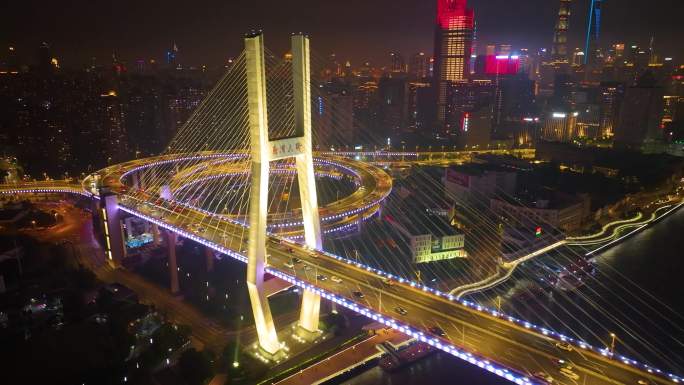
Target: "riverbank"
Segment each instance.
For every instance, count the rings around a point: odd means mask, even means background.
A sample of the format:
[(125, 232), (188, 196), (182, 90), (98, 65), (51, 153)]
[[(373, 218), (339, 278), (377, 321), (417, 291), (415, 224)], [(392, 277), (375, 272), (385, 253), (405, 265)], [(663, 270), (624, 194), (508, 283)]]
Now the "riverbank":
[(458, 298), (491, 289), (507, 281), (521, 264), (543, 255), (562, 246), (587, 246), (594, 245), (599, 247), (585, 253), (587, 257), (616, 245), (675, 212), (684, 205), (682, 199), (678, 199), (674, 202), (664, 204), (654, 209), (648, 216), (638, 212), (633, 218), (615, 221), (604, 225), (599, 232), (583, 236), (569, 237), (564, 240), (559, 241), (523, 256), (515, 260), (502, 263), (496, 273), (478, 282), (460, 286), (451, 290), (450, 293)]

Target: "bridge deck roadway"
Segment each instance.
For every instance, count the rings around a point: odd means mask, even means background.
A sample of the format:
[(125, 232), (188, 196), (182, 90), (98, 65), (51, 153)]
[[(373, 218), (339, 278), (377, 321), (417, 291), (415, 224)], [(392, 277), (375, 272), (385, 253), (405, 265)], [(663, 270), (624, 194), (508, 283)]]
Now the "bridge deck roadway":
[[(654, 384), (672, 384), (670, 380), (644, 371), (631, 365), (605, 357), (594, 351), (576, 347), (568, 351), (555, 346), (558, 340), (532, 329), (434, 294), (405, 283), (386, 284), (381, 276), (371, 271), (331, 257), (322, 252), (309, 250), (300, 245), (282, 241), (270, 235), (267, 242), (267, 267), (308, 283), (326, 292), (334, 294), (419, 331), (425, 331), (434, 325), (446, 332), (440, 343), (449, 344), (527, 376), (543, 371), (555, 379), (554, 383), (591, 385), (598, 384), (636, 384), (642, 379)], [(182, 234), (193, 234), (218, 250), (227, 249), (243, 254), (247, 247), (246, 231), (242, 225), (233, 223), (191, 208), (171, 209), (148, 202), (147, 195), (130, 190), (120, 195), (119, 206), (130, 212), (160, 221), (145, 212), (156, 210), (164, 226)], [(570, 363), (577, 378), (570, 378), (560, 372), (558, 363), (560, 359)], [(202, 223), (204, 230), (198, 232), (192, 228), (191, 223)], [(299, 258), (302, 262), (292, 265), (293, 257)], [(333, 282), (332, 275), (341, 278), (341, 282)], [(406, 310), (404, 316), (398, 312), (398, 307)], [(364, 293), (363, 298), (359, 298), (354, 292)], [(426, 332), (426, 337), (435, 338)], [(323, 274), (327, 279), (320, 279)]]
[(0, 193), (4, 194), (23, 193), (66, 193), (73, 194), (90, 195), (89, 193), (85, 192), (79, 184), (68, 181), (60, 180), (54, 180), (50, 181), (43, 181), (27, 182), (4, 184), (0, 184)]
[[(675, 381), (642, 370), (635, 366), (605, 357), (595, 351), (576, 347), (567, 351), (556, 346), (557, 340), (536, 330), (467, 306), (405, 283), (386, 284), (382, 277), (369, 269), (358, 267), (347, 261), (336, 259), (322, 252), (309, 250), (298, 244), (283, 242), (270, 235), (267, 243), (268, 269), (293, 277), (322, 291), (345, 299), (346, 304), (355, 303), (387, 318), (391, 318), (401, 325), (420, 331), (436, 325), (446, 333), (439, 341), (444, 346), (451, 345), (525, 375), (540, 372), (546, 372), (555, 379), (554, 383), (567, 384), (636, 384), (642, 381), (653, 384), (671, 384)], [(197, 210), (185, 207), (170, 208), (150, 202), (150, 194), (128, 189), (121, 184), (119, 178), (125, 167), (114, 167), (105, 179), (119, 196), (119, 206), (130, 213), (155, 222), (184, 236), (191, 236), (220, 251), (231, 250), (239, 254), (246, 250), (246, 232), (243, 226)], [(572, 375), (563, 375), (557, 366), (560, 358), (573, 365)], [(201, 222), (206, 229), (199, 231), (190, 225)], [(301, 259), (300, 263), (292, 265), (293, 257)], [(332, 276), (340, 277), (341, 282), (333, 282)], [(364, 294), (362, 299), (353, 293), (360, 291)], [(400, 307), (407, 311), (402, 315), (396, 310)], [(425, 333), (427, 339), (435, 338)], [(320, 279), (323, 274), (328, 279)]]
[[(591, 351), (578, 348), (568, 351), (555, 347), (556, 340), (498, 317), (490, 315), (406, 284), (396, 283), (389, 286), (377, 274), (297, 245), (288, 243), (281, 244), (272, 236), (267, 243), (268, 267), (300, 279), (328, 292), (332, 293), (421, 331), (436, 325), (445, 332), (444, 341), (524, 374), (545, 372), (555, 378), (557, 384), (635, 384), (642, 379), (647, 379), (653, 383), (666, 384), (671, 382)], [(202, 212), (187, 209), (180, 213), (168, 211), (163, 221), (170, 226), (183, 228), (182, 224), (191, 221), (209, 223), (206, 231), (196, 235), (216, 245), (230, 248), (239, 252), (247, 247), (246, 237), (242, 237), (244, 230), (242, 226), (227, 222), (210, 223)], [(560, 374), (557, 362), (559, 358), (572, 363), (579, 378), (575, 380), (567, 378)], [(136, 211), (135, 200), (131, 196), (120, 203)], [(288, 268), (293, 257), (299, 258), (303, 261)], [(396, 310), (399, 306), (408, 312), (401, 316)], [(365, 297), (357, 298), (354, 294), (355, 290), (362, 292)], [(332, 280), (332, 276), (339, 277), (343, 282), (337, 283)], [(318, 275), (325, 275), (327, 280), (318, 279)]]
[[(361, 218), (365, 218), (375, 213), (380, 202), (388, 196), (392, 188), (392, 178), (382, 170), (368, 164), (357, 162), (341, 157), (327, 156), (323, 158), (316, 158), (316, 161), (344, 169), (346, 174), (353, 174), (359, 186), (353, 193), (319, 209), (323, 231), (329, 231), (356, 223)], [(101, 184), (120, 195), (124, 193), (134, 196), (140, 201), (153, 202), (158, 200), (158, 191), (146, 191), (146, 196), (140, 191), (125, 185), (122, 176), (127, 172), (147, 165), (186, 160), (191, 158), (196, 159), (190, 165), (185, 164), (186, 168), (179, 171), (170, 184), (179, 188), (182, 184), (179, 180), (190, 181), (186, 176), (191, 175), (195, 178), (210, 178), (223, 174), (248, 169), (238, 152), (238, 157), (230, 158), (235, 154), (224, 154), (208, 151), (194, 154), (173, 154), (135, 160), (109, 167), (98, 172)], [(304, 234), (300, 226), (277, 227), (273, 231), (285, 237), (296, 237)], [(92, 174), (82, 182), (84, 190), (89, 190), (93, 179)], [(301, 221), (301, 212), (296, 209), (289, 222)], [(269, 223), (281, 218), (276, 215), (269, 215)], [(207, 219), (214, 222), (220, 219), (217, 215)]]
[[(327, 165), (334, 165), (342, 167), (345, 174), (353, 177), (360, 187), (350, 194), (319, 208), (319, 212), (324, 230), (336, 228), (340, 226), (358, 221), (360, 215), (373, 211), (368, 209), (356, 210), (362, 207), (373, 206), (387, 197), (391, 191), (392, 183), (391, 177), (381, 170), (364, 164), (360, 165), (345, 158), (333, 157), (327, 157), (323, 159), (317, 158), (315, 166), (318, 172), (320, 162), (325, 161)], [(210, 159), (185, 169), (173, 176), (170, 188), (174, 191), (196, 181), (211, 180), (219, 176), (247, 173), (250, 165), (246, 160), (234, 159), (230, 162), (226, 162), (225, 159)], [(301, 210), (299, 208), (287, 213), (270, 213), (268, 217), (268, 224), (301, 221)], [(300, 226), (286, 226), (273, 230), (286, 237), (294, 237), (304, 234)], [(247, 214), (240, 216), (222, 214), (236, 220), (245, 218)], [(283, 170), (294, 170), (294, 164), (286, 166)]]

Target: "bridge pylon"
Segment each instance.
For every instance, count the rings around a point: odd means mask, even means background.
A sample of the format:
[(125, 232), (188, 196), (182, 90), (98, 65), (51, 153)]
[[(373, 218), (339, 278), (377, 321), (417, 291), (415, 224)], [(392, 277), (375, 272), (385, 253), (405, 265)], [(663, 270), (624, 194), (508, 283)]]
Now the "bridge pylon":
[[(291, 37), (292, 49), (292, 65), (295, 132), (301, 144), (301, 151), (295, 156), (304, 230), (305, 242), (308, 247), (318, 250), (322, 249), (322, 235), (320, 225), (312, 151), (311, 93), (309, 39), (305, 35), (296, 34)], [(317, 333), (319, 324), (320, 296), (309, 290), (304, 290), (300, 314), (300, 327), (306, 332)]]
[[(322, 245), (313, 163), (311, 135), (311, 113), (309, 41), (305, 35), (292, 35), (293, 60), (292, 64), (295, 123), (295, 135), (286, 138), (269, 140), (268, 127), (266, 87), (263, 35), (259, 32), (245, 37), (245, 48), (250, 136), (251, 168), (252, 185), (250, 195), (249, 218), (247, 283), (260, 346), (266, 353), (275, 354), (281, 349), (263, 284), (264, 269), (266, 262), (266, 227), (267, 223), (269, 162), (289, 158), (295, 158), (298, 178), (306, 244), (312, 248), (320, 249)], [(307, 290), (303, 293), (300, 317), (300, 325), (305, 331), (313, 333), (318, 331), (320, 296)]]

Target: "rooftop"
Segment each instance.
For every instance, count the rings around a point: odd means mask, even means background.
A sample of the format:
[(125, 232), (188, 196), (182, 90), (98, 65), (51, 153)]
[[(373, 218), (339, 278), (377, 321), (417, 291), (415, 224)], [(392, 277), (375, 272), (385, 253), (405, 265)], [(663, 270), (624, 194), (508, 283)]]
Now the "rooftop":
[(573, 195), (545, 188), (541, 188), (534, 190), (527, 190), (517, 193), (515, 197), (505, 196), (501, 196), (492, 199), (495, 200), (504, 201), (511, 204), (530, 208), (545, 209), (563, 209), (577, 204), (582, 202), (581, 198)]
[(466, 164), (451, 166), (450, 169), (470, 176), (481, 176), (488, 172), (515, 172), (515, 170), (494, 164), (486, 163), (464, 163)]
[[(435, 212), (450, 208), (450, 204), (439, 189), (427, 189), (416, 186), (425, 186), (413, 177), (409, 177), (404, 180), (397, 181), (384, 212), (385, 219), (402, 225), (411, 235), (420, 235), (431, 234), (437, 236), (455, 235), (459, 232), (449, 223), (449, 218), (435, 214)], [(401, 194), (408, 191), (407, 195)]]

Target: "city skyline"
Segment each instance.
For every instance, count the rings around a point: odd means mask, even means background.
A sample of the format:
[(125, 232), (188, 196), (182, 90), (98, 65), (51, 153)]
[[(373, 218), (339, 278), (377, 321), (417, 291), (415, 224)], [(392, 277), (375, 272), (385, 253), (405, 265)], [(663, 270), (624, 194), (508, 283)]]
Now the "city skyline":
[(234, 385), (339, 383), (408, 385), (458, 382), (470, 385), (541, 385), (684, 384), (684, 358), (680, 338), (684, 315), (681, 288), (684, 208), (684, 58), (677, 18), (682, 0), (665, 0), (644, 6), (632, 0), (419, 0), (248, 2), (96, 2), (79, 0), (57, 5), (29, 0), (4, 6), (0, 22), (12, 32), (0, 35), (0, 343), (4, 377), (30, 384)]
[[(331, 47), (318, 54), (337, 53), (339, 57), (351, 60), (353, 65), (369, 59), (373, 65), (386, 65), (390, 51), (399, 51), (406, 57), (416, 52), (432, 54), (436, 8), (434, 2), (422, 3), (414, 0), (378, 1), (368, 4), (352, 1), (344, 7), (322, 4), (305, 0), (292, 7), (277, 4), (266, 7), (266, 12), (256, 12), (257, 4), (243, 3), (224, 5), (207, 1), (205, 7), (168, 2), (162, 8), (144, 4), (118, 4), (114, 9), (76, 2), (68, 6), (45, 4), (36, 7), (29, 2), (7, 4), (4, 23), (9, 32), (0, 37), (0, 47), (14, 46), (20, 61), (29, 64), (35, 61), (37, 47), (44, 41), (50, 45), (53, 53), (65, 67), (80, 67), (96, 57), (99, 64), (108, 63), (113, 53), (130, 64), (139, 59), (153, 59), (163, 61), (165, 53), (174, 43), (180, 48), (179, 62), (188, 65), (219, 65), (239, 52), (241, 35), (253, 28), (263, 27), (272, 39), (266, 43), (279, 52), (287, 50), (287, 40), (279, 37), (301, 31), (311, 35), (318, 47)], [(551, 47), (555, 16), (558, 11), (558, 2), (525, 1), (510, 10), (505, 1), (471, 0), (468, 5), (475, 10), (478, 50), (491, 43), (504, 43), (519, 47)], [(668, 12), (677, 8), (676, 0), (663, 0), (659, 7), (637, 7), (637, 1), (629, 0), (620, 3), (607, 2), (603, 3), (601, 47), (617, 41), (646, 46), (653, 35), (657, 50), (675, 58), (683, 54), (676, 42), (684, 37), (684, 33), (676, 28), (676, 12)], [(584, 46), (589, 0), (574, 0), (572, 6), (568, 50)], [(401, 34), (395, 33), (394, 25), (401, 25)], [(245, 16), (233, 21), (236, 14)], [(356, 44), (362, 38), (365, 44)]]

